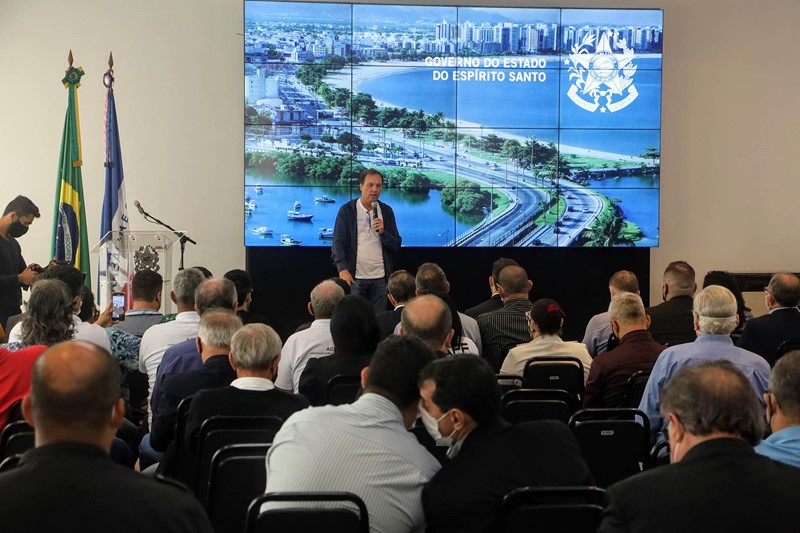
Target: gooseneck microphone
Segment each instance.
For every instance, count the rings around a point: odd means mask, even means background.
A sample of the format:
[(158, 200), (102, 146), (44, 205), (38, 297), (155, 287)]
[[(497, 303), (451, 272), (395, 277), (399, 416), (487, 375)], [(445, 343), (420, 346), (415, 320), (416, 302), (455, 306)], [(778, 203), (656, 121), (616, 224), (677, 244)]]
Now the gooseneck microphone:
[(373, 221), (378, 218), (378, 209), (377, 211), (378, 204), (376, 201), (372, 201), (374, 202), (371, 202), (372, 213), (372, 217)]
[(145, 213), (139, 201), (135, 199), (133, 203), (141, 215), (145, 216)]

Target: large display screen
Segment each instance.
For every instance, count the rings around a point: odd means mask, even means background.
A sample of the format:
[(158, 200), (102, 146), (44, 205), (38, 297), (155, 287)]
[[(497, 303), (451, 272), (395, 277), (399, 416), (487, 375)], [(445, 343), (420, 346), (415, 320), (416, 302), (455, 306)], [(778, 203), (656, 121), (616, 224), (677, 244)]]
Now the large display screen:
[(377, 168), (385, 178), (380, 200), (392, 206), (404, 246), (433, 247), (488, 246), (537, 246), (580, 247), (657, 246), (659, 237), (660, 145), (663, 29), (661, 10), (500, 8), (245, 1), (245, 173), (244, 202), (246, 246), (330, 246), (337, 212), (345, 202), (361, 197), (357, 178), (364, 168)]

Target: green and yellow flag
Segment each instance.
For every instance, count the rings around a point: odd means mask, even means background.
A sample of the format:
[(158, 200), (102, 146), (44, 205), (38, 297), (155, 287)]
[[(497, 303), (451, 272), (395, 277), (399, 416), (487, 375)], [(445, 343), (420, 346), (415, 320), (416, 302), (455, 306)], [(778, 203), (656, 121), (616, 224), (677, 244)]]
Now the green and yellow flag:
[[(53, 238), (51, 255), (58, 260), (68, 261), (84, 273), (89, 274), (89, 246), (87, 232), (81, 169), (82, 161), (78, 102), (77, 90), (80, 85), (80, 80), (84, 73), (82, 67), (74, 68), (71, 50), (68, 58), (70, 65), (62, 82), (68, 90), (68, 102), (62, 140), (56, 192)], [(90, 285), (90, 276), (86, 275), (86, 284)]]

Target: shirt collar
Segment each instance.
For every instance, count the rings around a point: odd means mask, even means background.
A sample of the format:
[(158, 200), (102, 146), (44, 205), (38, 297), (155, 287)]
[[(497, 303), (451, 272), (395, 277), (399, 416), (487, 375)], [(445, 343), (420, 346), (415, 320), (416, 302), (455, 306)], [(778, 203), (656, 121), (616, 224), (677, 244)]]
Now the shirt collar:
[(175, 321), (187, 321), (191, 322), (194, 321), (199, 322), (199, 314), (195, 311), (187, 311), (176, 314)]
[(796, 307), (777, 307), (772, 309), (768, 312), (771, 314), (776, 311), (787, 310), (793, 310), (798, 311), (798, 308)]
[(315, 319), (308, 328), (310, 329), (312, 328), (317, 329), (321, 328), (325, 329), (329, 329), (330, 327), (330, 319)]
[(258, 377), (242, 377), (234, 380), (230, 385), (240, 390), (263, 391), (267, 391), (275, 388), (274, 383), (269, 379)]

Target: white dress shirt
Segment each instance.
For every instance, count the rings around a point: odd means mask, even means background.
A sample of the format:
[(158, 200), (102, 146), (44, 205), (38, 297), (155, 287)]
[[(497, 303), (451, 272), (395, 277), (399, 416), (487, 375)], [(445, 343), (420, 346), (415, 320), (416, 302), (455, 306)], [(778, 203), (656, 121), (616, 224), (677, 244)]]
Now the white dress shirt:
[(379, 533), (404, 533), (424, 530), (425, 523), (421, 499), (422, 488), (440, 468), (439, 464), (405, 427), (400, 410), (385, 397), (372, 393), (365, 393), (355, 403), (346, 405), (314, 407), (297, 412), (286, 421), (274, 439), (267, 457), (267, 492), (284, 491), (345, 491), (354, 493), (364, 501), (368, 510), (371, 531)]
[(556, 335), (543, 335), (528, 343), (519, 345), (511, 349), (503, 362), (500, 373), (507, 374), (523, 375), (525, 365), (529, 359), (546, 356), (572, 356), (577, 358), (582, 362), (584, 373), (584, 384), (588, 376), (592, 361), (585, 345), (574, 341), (566, 342)]
[(328, 356), (334, 352), (334, 346), (330, 331), (330, 319), (319, 319), (313, 321), (309, 328), (291, 335), (287, 340), (282, 349), (275, 386), (283, 390), (298, 393), (300, 377), (308, 361), (313, 358)]

